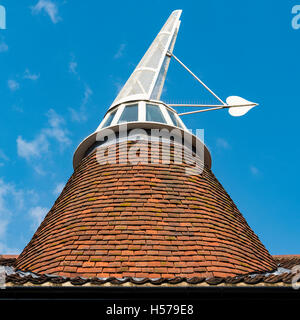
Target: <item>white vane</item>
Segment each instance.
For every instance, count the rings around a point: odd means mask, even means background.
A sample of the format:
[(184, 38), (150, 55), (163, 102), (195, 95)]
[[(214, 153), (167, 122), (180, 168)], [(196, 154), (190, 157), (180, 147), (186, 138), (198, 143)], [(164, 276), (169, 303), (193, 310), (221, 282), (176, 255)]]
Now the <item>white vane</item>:
[(180, 24), (180, 17), (182, 10), (177, 10), (172, 12), (172, 13), (142, 59), (137, 66), (112, 104), (110, 108), (125, 101), (142, 100), (159, 100), (160, 98), (164, 83), (170, 60), (170, 56), (166, 55), (168, 51), (172, 52), (173, 50)]
[(246, 100), (245, 99), (238, 96), (231, 96), (226, 99), (227, 106), (232, 106), (228, 108), (228, 110), (229, 114), (236, 117), (245, 115), (247, 112), (257, 105), (257, 104), (254, 103)]

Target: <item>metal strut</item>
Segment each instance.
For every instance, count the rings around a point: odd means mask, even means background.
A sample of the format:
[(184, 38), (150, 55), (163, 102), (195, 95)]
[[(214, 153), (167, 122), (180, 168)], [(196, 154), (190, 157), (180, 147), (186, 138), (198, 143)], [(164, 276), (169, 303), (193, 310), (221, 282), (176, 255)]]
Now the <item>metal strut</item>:
[(204, 87), (207, 90), (218, 100), (225, 106), (226, 106), (226, 103), (211, 90), (208, 86), (193, 73), (184, 63), (177, 58), (174, 54), (169, 51), (167, 52), (167, 56), (172, 57), (183, 67)]

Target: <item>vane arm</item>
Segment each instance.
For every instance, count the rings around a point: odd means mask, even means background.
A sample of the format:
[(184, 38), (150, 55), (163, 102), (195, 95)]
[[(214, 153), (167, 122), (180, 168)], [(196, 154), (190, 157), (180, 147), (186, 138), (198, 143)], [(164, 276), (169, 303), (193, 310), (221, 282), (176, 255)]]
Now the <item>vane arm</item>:
[(246, 104), (241, 104), (229, 105), (227, 104), (223, 106), (221, 105), (216, 105), (210, 104), (212, 105), (202, 104), (168, 104), (169, 106), (174, 107), (205, 107), (209, 108), (220, 107), (224, 108), (237, 107), (258, 106), (257, 105), (259, 104), (255, 103), (244, 103)]
[(216, 107), (212, 108), (199, 110), (187, 112), (178, 114), (179, 116), (191, 114), (199, 113), (203, 112), (217, 110), (225, 108), (222, 106), (218, 107)]
[(221, 107), (221, 105), (217, 104), (219, 105), (210, 104), (212, 105), (200, 104), (167, 104), (171, 107), (206, 107), (210, 108), (217, 107)]
[[(222, 106), (214, 105), (178, 105), (176, 106), (194, 107), (194, 106), (201, 107), (207, 107), (210, 109), (205, 109), (193, 111), (187, 112), (182, 113), (178, 114), (179, 116), (198, 113), (209, 111), (224, 109), (232, 108), (249, 107), (253, 107), (259, 105), (256, 103), (248, 103), (250, 104), (232, 105), (226, 105)], [(174, 106), (173, 104), (172, 106)]]
[(218, 100), (224, 105), (226, 105), (226, 103), (213, 92), (205, 83), (201, 80), (186, 66), (172, 53), (169, 50), (167, 53), (168, 56), (172, 57), (183, 67), (204, 87), (207, 90)]

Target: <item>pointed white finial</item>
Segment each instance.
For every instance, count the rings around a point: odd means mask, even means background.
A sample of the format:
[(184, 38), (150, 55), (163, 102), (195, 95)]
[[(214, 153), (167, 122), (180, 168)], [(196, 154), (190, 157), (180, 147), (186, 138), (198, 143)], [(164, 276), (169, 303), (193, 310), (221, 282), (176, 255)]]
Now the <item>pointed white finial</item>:
[(139, 100), (159, 100), (161, 95), (166, 75), (171, 57), (167, 53), (168, 51), (172, 53), (180, 24), (180, 16), (183, 10), (174, 10), (171, 14), (161, 30), (139, 63), (110, 107), (111, 108), (118, 104), (128, 101)]

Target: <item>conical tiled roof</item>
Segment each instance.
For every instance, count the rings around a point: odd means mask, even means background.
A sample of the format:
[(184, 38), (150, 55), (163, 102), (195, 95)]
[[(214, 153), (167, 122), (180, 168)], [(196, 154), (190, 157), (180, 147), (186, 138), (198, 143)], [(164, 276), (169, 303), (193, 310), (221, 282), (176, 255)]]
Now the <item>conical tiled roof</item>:
[[(84, 158), (74, 172), (61, 194), (25, 249), (17, 259), (16, 268), (43, 274), (52, 274), (73, 277), (77, 276), (88, 277), (125, 277), (172, 278), (177, 276), (190, 278), (195, 277), (222, 277), (271, 271), (277, 268), (276, 263), (250, 227), (229, 196), (208, 167), (206, 166), (201, 174), (191, 175), (186, 174), (187, 164), (164, 163), (148, 164), (98, 164), (97, 159), (97, 151)], [(117, 148), (119, 156), (123, 149)], [(144, 148), (148, 148), (146, 142)]]

